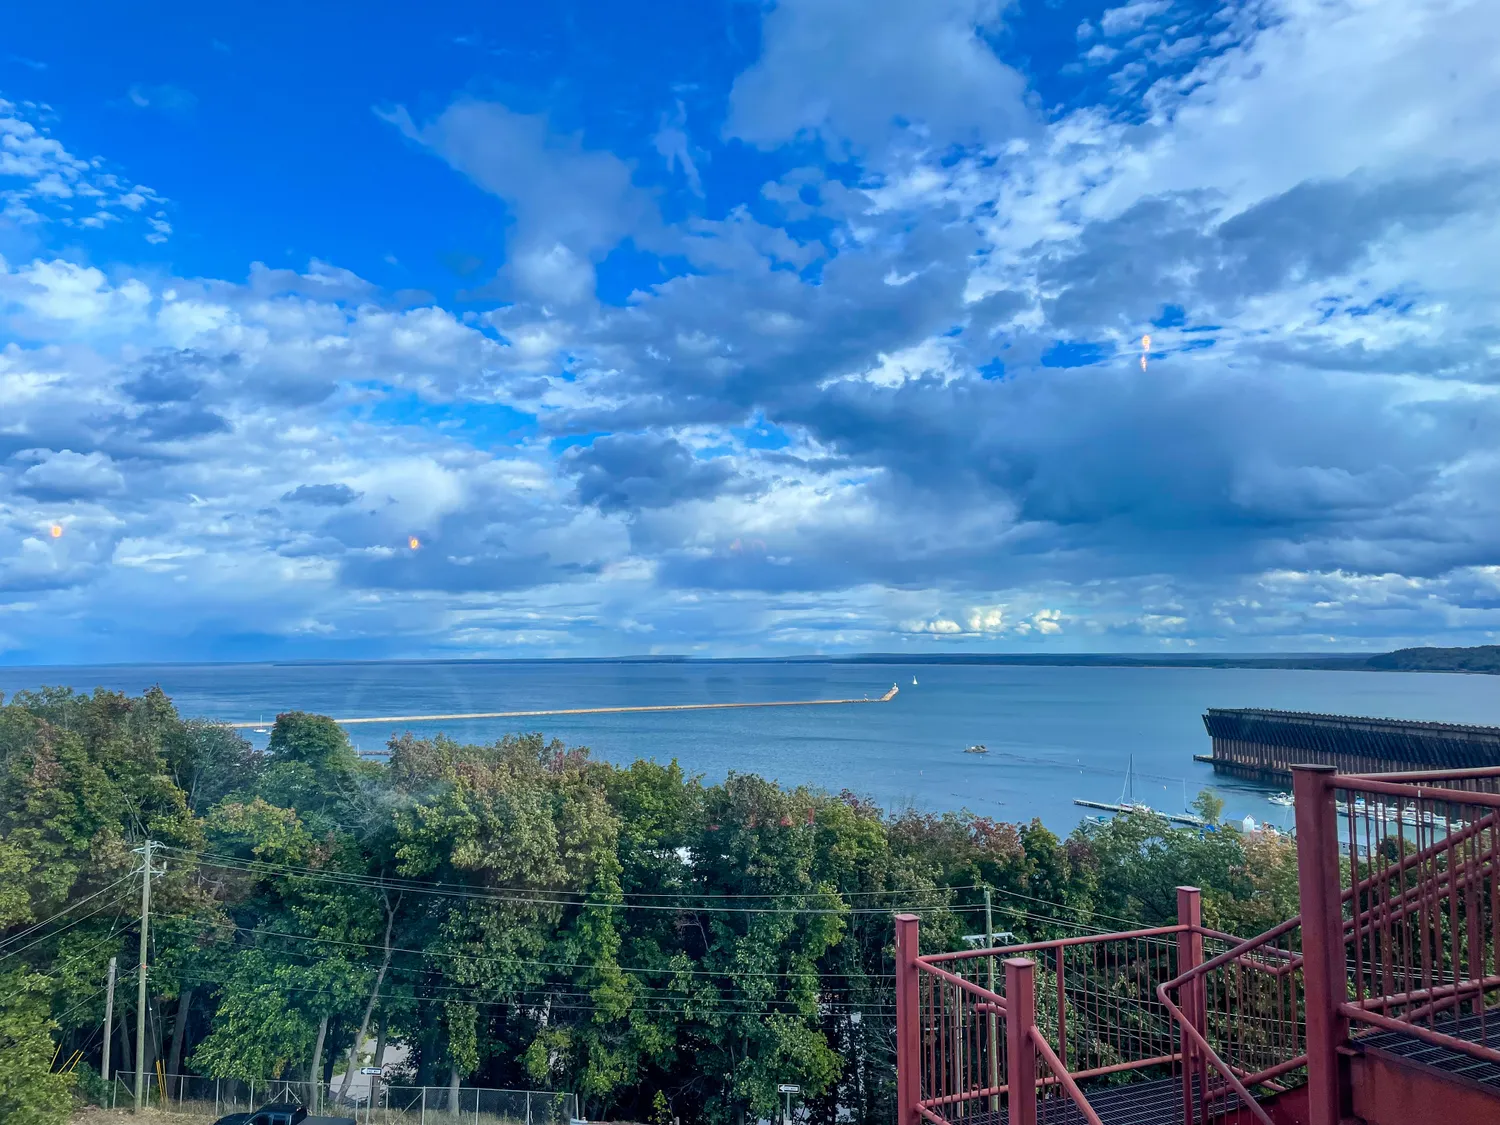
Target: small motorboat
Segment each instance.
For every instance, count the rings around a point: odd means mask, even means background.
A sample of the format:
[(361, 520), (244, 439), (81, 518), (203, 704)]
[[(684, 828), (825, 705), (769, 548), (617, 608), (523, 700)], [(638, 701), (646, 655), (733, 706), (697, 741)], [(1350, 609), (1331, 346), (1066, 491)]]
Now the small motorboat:
[(964, 753), (973, 754), (987, 754), (989, 749), (983, 744), (974, 744), (965, 749)]
[(1289, 807), (1294, 806), (1294, 796), (1290, 793), (1276, 793), (1268, 798), (1268, 802), (1273, 805), (1284, 807)]

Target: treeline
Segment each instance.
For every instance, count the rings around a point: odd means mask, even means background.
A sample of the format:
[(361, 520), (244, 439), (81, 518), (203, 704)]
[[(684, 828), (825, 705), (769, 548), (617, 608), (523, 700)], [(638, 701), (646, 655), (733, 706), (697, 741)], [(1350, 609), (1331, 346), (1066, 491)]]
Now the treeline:
[[(298, 711), (279, 715), (264, 753), (224, 726), (181, 718), (160, 689), (137, 696), (52, 690), (18, 694), (0, 708), (0, 1121), (32, 1125), (61, 1120), (73, 1097), (97, 1095), (107, 960), (122, 967), (111, 1037), (114, 1069), (133, 1067), (141, 845), (156, 844), (145, 1052), (150, 1071), (325, 1083), (367, 1061), (368, 1043), (406, 1046), (406, 1082), (576, 1091), (588, 1117), (723, 1123), (775, 1116), (778, 1082), (797, 1082), (814, 1122), (893, 1119), (893, 912), (921, 913), (924, 948), (953, 948), (984, 927), (984, 888), (993, 890), (995, 928), (1032, 939), (1174, 921), (1176, 885), (1199, 884), (1216, 927), (1253, 934), (1296, 911), (1294, 855), (1277, 839), (1176, 829), (1151, 815), (1085, 823), (1064, 841), (1037, 822), (1011, 825), (966, 813), (886, 812), (855, 794), (784, 788), (750, 774), (713, 785), (648, 760), (617, 768), (534, 734), (480, 746), (405, 737), (391, 741), (388, 764), (360, 760), (332, 720)], [(83, 1060), (67, 1076), (55, 1072), (79, 1051)]]
[(1368, 668), (1379, 670), (1464, 672), (1500, 674), (1500, 646), (1490, 645), (1459, 648), (1428, 647), (1403, 649), (1370, 657), (1365, 663)]

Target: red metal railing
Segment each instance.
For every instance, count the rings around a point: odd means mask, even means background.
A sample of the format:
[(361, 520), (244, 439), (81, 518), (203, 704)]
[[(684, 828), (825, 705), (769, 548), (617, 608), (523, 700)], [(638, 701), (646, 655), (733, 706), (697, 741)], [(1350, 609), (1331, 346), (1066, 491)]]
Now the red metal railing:
[(1188, 1125), (1222, 1119), (1274, 1121), (1256, 1099), (1305, 1082), (1310, 1125), (1333, 1125), (1347, 1117), (1338, 1053), (1364, 1036), (1392, 1030), (1475, 1058), (1500, 1061), (1500, 769), (1385, 775), (1339, 775), (1325, 766), (1294, 769), (1301, 913), (1258, 937), (1242, 940), (1202, 927), (1197, 891), (1181, 887), (1177, 926), (921, 956), (915, 917), (898, 919), (898, 1092), (901, 1125), (950, 1125), (1004, 1108), (1012, 1124), (1034, 1125), (1039, 1101), (1066, 1097), (1095, 1125), (1096, 1084), (1132, 1071), (1142, 1078), (1175, 1077), (1181, 1084), (1181, 1109), (1172, 1116)]
[(1173, 926), (923, 956), (917, 951), (917, 920), (909, 915), (898, 918), (898, 1094), (905, 1121), (946, 1125), (1005, 1107), (1013, 1123), (1033, 1120), (1038, 1100), (1072, 1098), (1094, 1120), (1078, 1082), (1133, 1071), (1170, 1078), (1181, 1057), (1171, 1011), (1157, 991), (1201, 948), (1204, 932), (1197, 925), (1197, 890), (1186, 890), (1192, 921)]
[(1496, 791), (1500, 770), (1481, 770), (1378, 777), (1337, 777), (1331, 784), (1345, 863), (1355, 877), (1345, 922), (1349, 951), (1350, 992), (1340, 1014), (1359, 1025), (1403, 1032), (1465, 1054), (1500, 1063), (1500, 1014), (1491, 1008), (1500, 986), (1500, 799)]
[(1184, 973), (1160, 986), (1161, 999), (1171, 1013), (1182, 1035), (1183, 1121), (1189, 1125), (1210, 1121), (1240, 1106), (1264, 1125), (1271, 1125), (1271, 1117), (1254, 1101), (1255, 1090), (1278, 1091), (1282, 1080), (1304, 1067), (1301, 971), (1302, 959), (1295, 949), (1300, 922), (1294, 918), (1253, 939), (1241, 941), (1219, 933), (1207, 936), (1223, 949), (1206, 960), (1197, 959)]

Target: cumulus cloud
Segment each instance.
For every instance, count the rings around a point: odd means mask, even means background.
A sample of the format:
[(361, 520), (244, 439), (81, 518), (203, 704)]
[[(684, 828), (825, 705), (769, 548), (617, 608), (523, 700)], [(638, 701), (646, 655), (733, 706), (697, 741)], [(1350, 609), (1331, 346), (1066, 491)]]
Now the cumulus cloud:
[(864, 150), (880, 147), (901, 123), (914, 124), (939, 145), (1001, 139), (1027, 126), (1023, 77), (999, 58), (985, 37), (998, 29), (1004, 5), (998, 0), (882, 0), (874, 4), (857, 0), (782, 0), (764, 18), (762, 57), (736, 80), (731, 96), (728, 134), (767, 148), (805, 136), (817, 136), (839, 149), (846, 141)]
[(510, 246), (511, 278), (523, 293), (545, 300), (575, 302), (593, 294), (593, 263), (652, 212), (648, 199), (632, 184), (630, 167), (613, 153), (585, 147), (581, 137), (561, 135), (550, 129), (546, 116), (518, 114), (497, 103), (462, 98), (426, 124), (417, 124), (403, 106), (381, 115), (410, 139), (430, 149), (481, 187), (504, 200), (512, 212), (516, 229)]
[(643, 508), (661, 508), (714, 496), (735, 476), (732, 468), (723, 460), (699, 460), (676, 438), (645, 434), (616, 434), (598, 438), (587, 447), (572, 450), (565, 456), (565, 465), (578, 475), (578, 497), (583, 503), (595, 505), (604, 511), (628, 511)]
[(83, 455), (67, 449), (58, 451), (46, 450), (25, 450), (14, 457), (19, 461), (33, 461), (29, 468), (20, 473), (17, 485), (20, 491), (44, 500), (96, 498), (119, 492), (124, 488), (124, 477), (105, 454), (96, 451)]
[(319, 506), (340, 507), (354, 502), (361, 494), (352, 489), (347, 484), (303, 484), (281, 495), (281, 500), (288, 502), (303, 503)]
[[(315, 261), (300, 271), (254, 267), (241, 280), (183, 279), (32, 252), (0, 269), (0, 528), (0, 603), (25, 595), (56, 634), (80, 636), (103, 605), (148, 638), (164, 601), (202, 628), (264, 634), (268, 646), (353, 637), (369, 651), (596, 652), (711, 645), (719, 652), (954, 646), (1303, 648), (1491, 639), (1500, 632), (1500, 349), (1491, 261), (1499, 252), (1495, 52), (1500, 31), (1477, 2), (1229, 5), (1200, 27), (1189, 12), (1146, 0), (1110, 10), (1077, 36), (1079, 57), (1107, 42), (1090, 74), (1136, 76), (1050, 108), (1004, 63), (999, 4), (788, 1), (766, 12), (761, 56), (734, 83), (726, 131), (771, 152), (782, 170), (745, 200), (666, 224), (626, 158), (493, 102), (464, 97), (423, 122), (395, 110), (386, 119), (498, 199), (512, 218), (498, 300), (479, 291), (467, 316), (430, 302), (411, 308), (338, 264)], [(686, 265), (614, 308), (593, 301), (596, 265), (626, 237), (674, 249)], [(20, 169), (28, 207), (93, 181), (35, 126), (0, 153)], [(674, 108), (644, 119), (637, 156), (692, 184), (714, 147)], [(814, 137), (853, 164), (836, 175), (803, 142)], [(29, 652), (45, 643), (10, 621), (6, 633)], [(144, 196), (114, 209), (143, 217), (157, 206)], [(502, 413), (509, 431), (475, 424)]]

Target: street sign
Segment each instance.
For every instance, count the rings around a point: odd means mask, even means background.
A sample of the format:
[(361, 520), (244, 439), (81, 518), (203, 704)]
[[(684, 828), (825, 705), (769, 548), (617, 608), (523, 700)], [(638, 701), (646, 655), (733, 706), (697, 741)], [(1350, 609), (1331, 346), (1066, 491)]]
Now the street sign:
[(784, 1094), (793, 1094), (800, 1093), (800, 1086), (792, 1084), (782, 1084), (778, 1086), (778, 1092)]
[(383, 1073), (382, 1067), (372, 1066), (365, 1066), (360, 1068), (359, 1074), (364, 1075), (377, 1076)]

